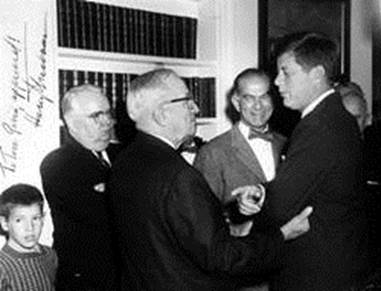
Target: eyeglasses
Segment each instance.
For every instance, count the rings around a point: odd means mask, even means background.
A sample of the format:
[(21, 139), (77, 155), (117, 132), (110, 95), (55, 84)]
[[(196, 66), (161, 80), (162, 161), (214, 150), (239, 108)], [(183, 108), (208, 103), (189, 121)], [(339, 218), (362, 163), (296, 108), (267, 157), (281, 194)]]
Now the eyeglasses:
[(172, 99), (167, 102), (171, 103), (175, 103), (179, 102), (186, 101), (186, 104), (189, 109), (193, 109), (198, 106), (197, 105), (193, 97), (189, 94), (183, 97)]
[(106, 111), (98, 111), (94, 112), (87, 116), (89, 118), (93, 120), (96, 124), (100, 124), (103, 122), (115, 121), (114, 120), (114, 112), (110, 110)]

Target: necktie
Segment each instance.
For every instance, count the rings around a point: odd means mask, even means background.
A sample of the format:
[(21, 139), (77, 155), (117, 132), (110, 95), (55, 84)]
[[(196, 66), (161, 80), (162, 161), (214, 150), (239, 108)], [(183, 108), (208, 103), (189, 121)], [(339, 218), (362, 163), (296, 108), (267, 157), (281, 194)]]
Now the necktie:
[(261, 132), (256, 130), (252, 128), (250, 128), (250, 130), (248, 138), (250, 140), (255, 138), (259, 138), (267, 141), (272, 142), (274, 138), (273, 134), (268, 130), (264, 132)]
[(102, 152), (96, 152), (97, 157), (101, 164), (105, 167), (110, 168), (110, 164), (103, 158)]

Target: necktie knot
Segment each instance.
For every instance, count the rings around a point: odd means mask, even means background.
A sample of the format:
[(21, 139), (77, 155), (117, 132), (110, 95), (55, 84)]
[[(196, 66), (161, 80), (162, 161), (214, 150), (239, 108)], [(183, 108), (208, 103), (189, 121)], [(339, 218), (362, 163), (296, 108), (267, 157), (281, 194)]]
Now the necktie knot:
[(248, 138), (250, 140), (255, 138), (259, 138), (267, 141), (272, 142), (274, 138), (273, 133), (271, 131), (267, 130), (263, 132), (256, 130), (252, 128), (250, 128), (250, 130)]
[(110, 164), (105, 160), (102, 154), (102, 152), (100, 152), (96, 151), (96, 155), (98, 159), (101, 163), (104, 166), (108, 168), (110, 168)]

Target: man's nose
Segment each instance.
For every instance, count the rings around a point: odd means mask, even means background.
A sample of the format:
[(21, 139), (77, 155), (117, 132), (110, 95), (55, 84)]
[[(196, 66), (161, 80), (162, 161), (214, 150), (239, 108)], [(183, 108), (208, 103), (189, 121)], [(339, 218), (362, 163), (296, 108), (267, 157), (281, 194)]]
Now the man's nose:
[(274, 81), (274, 83), (276, 86), (280, 86), (280, 85), (282, 81), (281, 75), (278, 73)]
[(32, 220), (28, 221), (26, 221), (24, 225), (25, 230), (29, 232), (32, 231), (33, 231), (34, 227), (34, 224)]
[(198, 105), (196, 104), (194, 100), (192, 100), (190, 104), (191, 104), (191, 110), (194, 114), (198, 114), (200, 110), (199, 109)]
[(252, 107), (256, 110), (261, 110), (263, 106), (262, 102), (259, 100), (254, 100), (253, 103)]

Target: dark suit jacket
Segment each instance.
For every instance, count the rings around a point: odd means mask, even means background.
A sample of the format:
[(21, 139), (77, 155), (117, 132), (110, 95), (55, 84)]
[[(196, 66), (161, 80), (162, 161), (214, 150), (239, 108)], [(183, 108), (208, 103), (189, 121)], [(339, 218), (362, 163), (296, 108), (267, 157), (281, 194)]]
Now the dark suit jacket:
[(362, 271), (366, 261), (366, 223), (363, 209), (361, 140), (359, 131), (354, 119), (343, 107), (339, 95), (333, 94), (325, 99), (310, 113), (301, 120), (295, 129), (290, 139), (285, 161), (279, 166), (276, 178), (267, 185), (267, 195), (263, 214), (267, 214), (278, 225), (282, 225), (308, 205), (312, 205), (315, 209), (310, 219), (311, 229), (307, 234), (287, 244), (286, 266), (276, 282), (274, 290), (340, 290), (356, 279), (356, 273)]
[[(212, 190), (223, 204), (225, 204), (232, 200), (231, 191), (240, 186), (258, 184), (266, 181), (265, 175), (257, 158), (245, 138), (240, 131), (237, 124), (232, 129), (221, 135), (215, 138), (208, 143), (202, 146), (198, 153), (194, 162), (194, 166), (203, 174)], [(285, 137), (274, 132), (274, 140), (272, 144), (274, 159), (276, 166), (279, 161), (281, 149), (285, 142)]]
[(57, 274), (58, 283), (64, 285), (92, 286), (99, 288), (98, 290), (115, 290), (115, 275), (114, 252), (111, 246), (109, 211), (107, 207), (105, 187), (109, 175), (110, 169), (103, 166), (91, 151), (87, 150), (74, 140), (70, 138), (65, 145), (47, 155), (40, 166), (43, 188), (50, 207), (54, 226), (54, 246), (59, 259), (59, 266)]
[(219, 202), (200, 173), (186, 162), (174, 149), (156, 137), (139, 132), (135, 141), (122, 152), (114, 164), (109, 186), (113, 207), (116, 230), (119, 235), (123, 262), (122, 275), (122, 290), (198, 290), (232, 290), (235, 284), (232, 275), (255, 273), (260, 273), (278, 265), (280, 254), (284, 245), (279, 229), (265, 237), (253, 233), (244, 238), (235, 238), (231, 237), (223, 219)]

